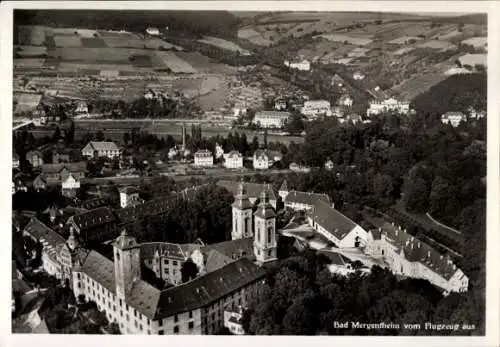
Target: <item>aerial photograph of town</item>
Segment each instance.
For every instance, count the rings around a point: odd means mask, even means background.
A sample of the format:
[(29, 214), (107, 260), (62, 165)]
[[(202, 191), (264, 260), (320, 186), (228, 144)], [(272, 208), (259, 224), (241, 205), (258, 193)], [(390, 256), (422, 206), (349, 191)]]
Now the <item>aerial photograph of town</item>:
[(488, 16), (485, 12), (448, 15), (401, 12), (271, 12), (167, 10), (103, 10), (95, 9), (17, 9), (13, 11), (12, 150), (12, 325), (12, 334), (189, 335), (282, 335), (485, 336), (486, 302), (487, 51)]

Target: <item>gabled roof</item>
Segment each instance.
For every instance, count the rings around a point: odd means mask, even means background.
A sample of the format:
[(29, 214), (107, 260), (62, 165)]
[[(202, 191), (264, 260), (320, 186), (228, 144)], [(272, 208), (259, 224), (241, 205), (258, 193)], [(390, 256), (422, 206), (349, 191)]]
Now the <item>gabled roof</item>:
[(71, 217), (76, 226), (81, 230), (85, 230), (90, 229), (104, 225), (110, 223), (116, 222), (116, 217), (110, 209), (106, 207), (101, 207), (81, 214), (79, 214)]
[(215, 251), (232, 259), (240, 258), (241, 257), (245, 257), (252, 261), (256, 259), (253, 250), (253, 237), (248, 237), (250, 238), (245, 238), (217, 243), (204, 246), (199, 249), (207, 256), (211, 251)]
[(55, 164), (43, 164), (42, 167), (42, 171), (44, 174), (51, 173), (58, 173), (65, 168), (69, 171), (72, 172), (86, 172), (87, 170), (87, 166), (86, 162), (82, 161), (82, 162), (65, 163)]
[(60, 234), (48, 227), (34, 216), (24, 228), (24, 232), (30, 234), (34, 238), (44, 244), (44, 248), (50, 247), (55, 251), (56, 246), (60, 244), (64, 244), (66, 240)]
[(285, 199), (285, 204), (289, 203), (290, 204), (295, 203), (300, 204), (304, 204), (308, 205), (313, 206), (316, 201), (321, 200), (329, 204), (330, 204), (330, 198), (325, 194), (313, 193), (297, 191), (290, 191)]
[(312, 216), (314, 221), (323, 227), (326, 231), (330, 233), (338, 239), (341, 240), (348, 235), (350, 231), (354, 229), (358, 225), (351, 220), (332, 207), (326, 202), (322, 200), (316, 200), (313, 207)]
[(185, 254), (183, 250), (179, 244), (163, 242), (153, 242), (149, 243), (144, 243), (140, 244), (141, 254), (141, 258), (146, 259), (150, 259), (154, 257), (157, 252), (159, 256), (171, 257), (181, 259), (187, 258), (187, 254)]
[(215, 250), (212, 250), (207, 254), (205, 264), (205, 269), (207, 273), (215, 271), (227, 265), (235, 260)]
[(254, 158), (260, 159), (261, 158), (269, 159), (269, 155), (267, 151), (268, 150), (259, 149), (254, 152)]
[(107, 205), (106, 200), (102, 198), (93, 198), (95, 199), (86, 200), (80, 203), (81, 208), (88, 210), (89, 210), (105, 206)]
[(212, 156), (212, 154), (209, 150), (205, 149), (201, 149), (196, 152), (195, 151), (195, 156), (198, 157), (208, 157)]
[(288, 191), (287, 182), (288, 181), (284, 180), (280, 188), (279, 187), (279, 191), (283, 191), (287, 192)]
[(88, 254), (83, 263), (80, 270), (100, 284), (108, 290), (112, 292), (116, 291), (115, 284), (114, 263), (106, 257), (95, 251), (91, 250)]
[(119, 189), (119, 191), (120, 193), (129, 194), (137, 193), (138, 191), (138, 189), (134, 187), (130, 186), (126, 186)]
[(235, 157), (239, 158), (242, 157), (242, 154), (239, 152), (235, 150), (231, 151), (226, 155), (226, 158), (231, 158)]
[(119, 150), (118, 146), (113, 142), (99, 141), (100, 142), (95, 141), (91, 141), (86, 145), (82, 151), (115, 151)]

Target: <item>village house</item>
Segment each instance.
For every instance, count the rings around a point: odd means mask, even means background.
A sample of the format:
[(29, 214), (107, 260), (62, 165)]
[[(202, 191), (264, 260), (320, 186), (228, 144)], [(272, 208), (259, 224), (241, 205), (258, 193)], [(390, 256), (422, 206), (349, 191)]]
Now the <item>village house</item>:
[(160, 34), (160, 32), (158, 28), (154, 27), (150, 27), (146, 29), (146, 33), (149, 35), (154, 36), (159, 36)]
[(390, 98), (383, 101), (374, 101), (370, 102), (370, 106), (367, 110), (367, 116), (374, 115), (378, 115), (382, 113), (389, 112), (395, 112), (401, 114), (406, 115), (410, 113), (410, 103), (406, 101), (399, 101), (393, 98)]
[(325, 201), (320, 199), (315, 202), (310, 215), (308, 217), (308, 221), (315, 231), (322, 235), (336, 246), (340, 248), (350, 248), (363, 246), (366, 242), (367, 236), (367, 232), (357, 224), (332, 207)]
[(453, 112), (449, 111), (451, 112), (447, 112), (441, 116), (441, 122), (444, 124), (449, 124), (453, 126), (453, 127), (457, 127), (462, 122), (466, 122), (467, 118), (465, 114), (461, 112)]
[(351, 107), (353, 104), (353, 99), (348, 95), (343, 95), (338, 99), (337, 104), (338, 106)]
[(124, 208), (137, 205), (137, 204), (141, 204), (145, 201), (139, 197), (139, 192), (137, 188), (131, 186), (127, 186), (119, 189), (120, 207)]
[(293, 61), (285, 60), (283, 64), (291, 69), (295, 69), (301, 71), (310, 71), (311, 68), (310, 63), (308, 60), (297, 61)]
[(283, 111), (287, 109), (287, 102), (283, 100), (276, 100), (274, 104), (274, 110), (279, 111)]
[(224, 311), (224, 326), (234, 335), (244, 335), (245, 333), (242, 324), (243, 309), (240, 305), (236, 310), (230, 309)]
[(62, 195), (71, 198), (75, 197), (79, 188), (80, 188), (80, 183), (79, 179), (74, 177), (70, 172), (69, 174), (62, 182)]
[(89, 113), (88, 108), (88, 106), (86, 102), (84, 101), (79, 101), (76, 103), (75, 114), (78, 115), (87, 114)]
[(254, 155), (253, 156), (253, 168), (257, 170), (267, 170), (272, 165), (270, 159), (266, 150), (258, 149), (260, 150), (255, 151)]
[(309, 100), (304, 102), (304, 106), (302, 108), (301, 113), (306, 116), (310, 119), (313, 119), (321, 115), (331, 116), (331, 106), (329, 101), (325, 100)]
[(340, 75), (336, 74), (332, 77), (331, 82), (332, 87), (339, 88), (344, 88), (345, 84), (345, 82), (343, 78)]
[(46, 183), (51, 184), (60, 184), (67, 179), (67, 177), (71, 174), (75, 179), (80, 180), (84, 178), (87, 170), (85, 162), (76, 162), (72, 163), (50, 164), (43, 164), (41, 174)]
[(44, 163), (43, 157), (43, 153), (37, 150), (30, 150), (32, 151), (28, 151), (26, 155), (26, 160), (30, 163), (33, 168), (36, 168), (41, 167)]
[(46, 180), (43, 175), (44, 174), (40, 174), (34, 179), (32, 184), (34, 189), (36, 192), (40, 192), (42, 190), (48, 189), (47, 188), (48, 185)]
[(120, 157), (120, 150), (117, 145), (113, 142), (106, 142), (102, 141), (100, 142), (94, 141), (90, 141), (82, 150), (82, 156), (89, 158), (100, 158), (105, 157), (111, 159)]
[(353, 75), (353, 79), (356, 80), (362, 80), (365, 78), (365, 74), (364, 76), (363, 74), (359, 72), (355, 72)]
[(15, 169), (19, 169), (20, 165), (20, 163), (19, 156), (15, 153), (13, 153), (12, 158), (12, 168)]
[(194, 165), (197, 167), (203, 167), (207, 168), (208, 167), (212, 167), (214, 164), (214, 159), (212, 154), (209, 150), (205, 149), (203, 150), (198, 150), (194, 155)]
[(243, 168), (243, 155), (237, 151), (232, 151), (224, 155), (224, 166), (229, 169), (239, 169)]
[(255, 115), (253, 122), (262, 128), (283, 128), (288, 121), (289, 117), (290, 117), (290, 113), (285, 111), (258, 111)]
[(369, 255), (383, 260), (388, 266), (394, 274), (414, 278), (424, 279), (428, 281), (432, 284), (442, 289), (445, 295), (454, 292), (465, 292), (468, 290), (469, 282), (468, 278), (453, 262), (449, 256), (441, 254), (425, 243), (409, 234), (406, 230), (386, 222), (381, 228), (369, 231), (367, 241), (365, 252)]
[(334, 164), (332, 160), (331, 161), (330, 159), (326, 161), (324, 165), (325, 169), (330, 171), (331, 170), (334, 168)]

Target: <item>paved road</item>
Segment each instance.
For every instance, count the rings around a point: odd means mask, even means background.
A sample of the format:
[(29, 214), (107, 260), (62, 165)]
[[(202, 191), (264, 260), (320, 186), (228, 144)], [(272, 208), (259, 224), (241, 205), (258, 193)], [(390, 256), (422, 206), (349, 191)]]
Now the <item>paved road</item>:
[[(167, 176), (163, 177), (169, 177), (176, 181), (183, 181), (188, 180), (192, 178), (204, 179), (215, 178), (224, 179), (234, 177), (262, 175), (264, 176), (290, 173), (292, 170), (287, 169), (283, 170), (272, 170), (262, 171), (240, 172), (230, 172), (218, 173), (202, 175), (189, 175)], [(146, 182), (155, 178), (159, 176), (146, 177), (148, 176), (141, 177), (111, 177), (93, 178), (89, 178), (85, 179), (82, 183), (93, 184), (102, 184), (111, 181), (118, 184), (138, 184), (142, 182), (142, 181)]]

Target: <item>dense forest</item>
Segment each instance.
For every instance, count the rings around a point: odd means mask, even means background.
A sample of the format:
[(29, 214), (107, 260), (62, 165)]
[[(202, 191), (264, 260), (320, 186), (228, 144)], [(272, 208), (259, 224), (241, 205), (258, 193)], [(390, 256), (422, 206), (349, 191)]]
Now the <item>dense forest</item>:
[[(330, 260), (312, 251), (305, 251), (305, 253), (284, 260), (268, 274), (266, 281), (249, 310), (245, 312), (243, 319), (243, 328), (250, 334), (265, 335), (395, 335), (484, 335), (484, 292), (477, 288), (464, 295), (454, 294), (444, 297), (426, 281), (411, 279), (399, 280), (388, 271), (375, 266), (370, 274), (366, 275), (357, 274), (347, 277), (332, 275), (325, 266)], [(394, 324), (386, 328), (356, 328), (352, 323), (373, 323)], [(435, 330), (425, 329), (425, 321), (448, 325), (451, 329)], [(404, 324), (421, 324), (422, 329), (408, 329)], [(342, 328), (334, 323), (348, 322), (348, 327)]]
[(184, 32), (196, 35), (213, 35), (225, 37), (236, 37), (238, 18), (226, 11), (178, 11), (114, 10), (15, 10), (14, 15), (14, 24), (19, 25), (42, 25), (56, 27), (70, 27), (109, 30), (123, 30), (135, 32), (143, 32), (149, 27), (156, 27), (163, 31), (167, 27), (169, 31)]
[(487, 107), (487, 77), (486, 73), (476, 73), (472, 74), (463, 74), (453, 75), (439, 83), (431, 87), (428, 91), (421, 94), (416, 97), (413, 102), (413, 106), (418, 113), (423, 114), (428, 114), (440, 116), (449, 111), (456, 111), (467, 112), (469, 107), (473, 107), (477, 111), (486, 111)]

